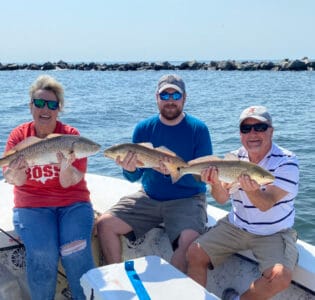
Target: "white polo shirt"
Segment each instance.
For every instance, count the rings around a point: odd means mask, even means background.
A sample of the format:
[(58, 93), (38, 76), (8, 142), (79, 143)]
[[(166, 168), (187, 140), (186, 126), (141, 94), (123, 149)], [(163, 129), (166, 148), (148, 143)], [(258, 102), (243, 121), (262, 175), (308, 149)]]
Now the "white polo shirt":
[[(269, 235), (291, 227), (293, 227), (295, 215), (294, 200), (298, 192), (299, 176), (299, 168), (297, 158), (295, 154), (273, 143), (271, 149), (259, 164), (262, 167), (272, 173), (276, 177), (272, 185), (276, 186), (288, 192), (286, 196), (276, 203), (272, 208), (265, 212), (261, 211), (252, 204), (245, 192), (240, 189), (231, 195), (232, 209), (229, 215), (229, 221), (236, 226), (254, 234), (261, 235)], [(249, 161), (247, 150), (243, 147), (242, 147), (232, 153), (238, 156), (240, 160)]]

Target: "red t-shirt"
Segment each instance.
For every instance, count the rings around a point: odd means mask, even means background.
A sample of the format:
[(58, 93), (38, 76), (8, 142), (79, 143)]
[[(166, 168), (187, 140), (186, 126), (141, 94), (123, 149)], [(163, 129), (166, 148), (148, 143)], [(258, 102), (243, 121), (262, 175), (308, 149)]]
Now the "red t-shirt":
[[(53, 164), (46, 165), (37, 165), (27, 169), (27, 180), (23, 186), (14, 186), (14, 201), (15, 207), (32, 207), (67, 206), (79, 201), (90, 202), (90, 193), (84, 178), (77, 184), (64, 189), (59, 182), (59, 174), (60, 170), (58, 166)], [(11, 131), (6, 146), (6, 152), (12, 148), (27, 137), (36, 135), (33, 121), (20, 125)], [(57, 121), (56, 127), (54, 133), (79, 135), (79, 131), (75, 128)], [(87, 169), (87, 158), (74, 160), (73, 165), (80, 171), (85, 173)]]

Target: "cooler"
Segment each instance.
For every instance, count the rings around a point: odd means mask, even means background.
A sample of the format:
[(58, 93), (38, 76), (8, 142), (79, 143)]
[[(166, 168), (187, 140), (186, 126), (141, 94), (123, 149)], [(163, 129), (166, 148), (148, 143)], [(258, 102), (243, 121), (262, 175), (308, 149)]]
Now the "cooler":
[(209, 292), (201, 286), (164, 260), (157, 256), (147, 256), (117, 264), (113, 264), (93, 269), (89, 271), (82, 276), (80, 281), (87, 299), (104, 300), (163, 300), (167, 299), (194, 300), (211, 300), (219, 298)]

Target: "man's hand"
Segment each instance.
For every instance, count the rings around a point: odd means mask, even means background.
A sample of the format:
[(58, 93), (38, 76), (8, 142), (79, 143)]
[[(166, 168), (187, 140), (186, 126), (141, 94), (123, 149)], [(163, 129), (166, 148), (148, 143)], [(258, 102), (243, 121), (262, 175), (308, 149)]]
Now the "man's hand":
[(246, 175), (240, 175), (238, 179), (239, 179), (240, 187), (246, 192), (253, 192), (260, 189), (260, 185), (254, 180), (251, 179), (250, 176)]
[(129, 151), (123, 160), (121, 160), (120, 156), (117, 157), (116, 162), (119, 165), (124, 169), (127, 171), (131, 172), (135, 172), (137, 167), (137, 162), (138, 162), (137, 158), (137, 154), (130, 151)]
[(162, 157), (159, 161), (159, 166), (153, 169), (163, 174), (164, 175), (170, 175), (170, 172), (168, 168), (167, 169), (167, 164), (172, 164), (173, 162), (172, 158), (168, 157)]
[(212, 185), (219, 184), (220, 182), (218, 175), (218, 171), (216, 167), (212, 166), (208, 167), (208, 168), (201, 171), (201, 180), (206, 183)]

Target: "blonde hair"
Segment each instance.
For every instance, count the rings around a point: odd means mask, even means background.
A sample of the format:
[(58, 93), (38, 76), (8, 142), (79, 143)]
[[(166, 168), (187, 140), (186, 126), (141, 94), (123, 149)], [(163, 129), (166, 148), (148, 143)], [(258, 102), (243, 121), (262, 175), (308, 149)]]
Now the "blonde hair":
[(53, 92), (56, 96), (59, 103), (59, 111), (62, 111), (64, 106), (64, 91), (63, 87), (60, 82), (59, 82), (54, 78), (48, 75), (41, 75), (34, 81), (30, 88), (29, 93), (31, 100), (31, 102), (34, 97), (35, 92), (39, 90), (45, 90)]

